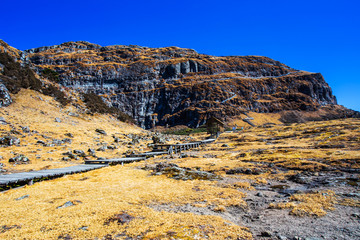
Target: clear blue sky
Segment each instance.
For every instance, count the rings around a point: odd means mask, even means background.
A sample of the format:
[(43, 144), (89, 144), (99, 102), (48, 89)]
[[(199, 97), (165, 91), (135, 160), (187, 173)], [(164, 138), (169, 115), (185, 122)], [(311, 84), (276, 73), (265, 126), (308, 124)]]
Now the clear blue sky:
[(257, 0), (223, 0), (219, 1), (209, 0), (166, 0), (127, 1), (121, 0), (73, 1), (65, 0), (27, 1), (21, 0), (1, 0), (0, 29), (0, 39), (21, 50), (48, 45), (59, 44), (66, 41), (84, 40), (102, 45), (131, 44), (152, 47), (175, 46), (195, 49), (199, 52), (218, 56), (233, 55), (258, 55), (267, 56), (298, 69), (322, 73), (336, 95), (339, 104), (360, 111), (360, 1), (356, 0)]

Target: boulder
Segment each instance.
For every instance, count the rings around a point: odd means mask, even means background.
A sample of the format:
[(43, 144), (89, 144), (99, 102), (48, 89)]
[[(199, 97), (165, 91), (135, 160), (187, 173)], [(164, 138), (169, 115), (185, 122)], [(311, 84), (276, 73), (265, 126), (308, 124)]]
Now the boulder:
[(22, 164), (26, 164), (30, 163), (29, 157), (28, 159), (25, 155), (21, 154), (20, 154), (14, 157), (9, 159), (9, 163)]
[(20, 139), (11, 135), (10, 135), (0, 138), (0, 145), (9, 146), (15, 145), (19, 145), (20, 143)]
[(4, 107), (10, 105), (12, 103), (12, 99), (8, 90), (5, 85), (1, 83), (1, 78), (0, 80), (0, 107)]

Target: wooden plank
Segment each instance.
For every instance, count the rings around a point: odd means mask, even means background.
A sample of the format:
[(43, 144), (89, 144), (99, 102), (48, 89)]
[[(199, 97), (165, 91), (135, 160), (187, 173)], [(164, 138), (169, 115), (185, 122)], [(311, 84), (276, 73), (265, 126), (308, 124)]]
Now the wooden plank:
[(36, 179), (39, 179), (49, 177), (61, 176), (69, 174), (82, 172), (104, 167), (104, 165), (94, 165), (90, 166), (86, 165), (76, 165), (78, 166), (73, 166), (69, 167), (54, 169), (43, 170), (30, 172), (18, 173), (4, 175), (0, 175), (0, 185), (7, 185), (16, 183), (20, 182), (24, 182)]

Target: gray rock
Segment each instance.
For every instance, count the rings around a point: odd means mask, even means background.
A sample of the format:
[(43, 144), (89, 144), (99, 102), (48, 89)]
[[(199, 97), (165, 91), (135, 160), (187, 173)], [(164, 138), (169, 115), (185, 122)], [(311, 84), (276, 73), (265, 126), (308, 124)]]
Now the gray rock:
[(46, 146), (46, 142), (42, 140), (39, 140), (38, 139), (37, 144), (42, 144), (40, 145)]
[(9, 123), (6, 122), (4, 117), (0, 117), (0, 124), (2, 125), (6, 125)]
[(228, 148), (230, 146), (228, 144), (224, 144), (220, 147), (224, 147)]
[(57, 207), (57, 209), (65, 208), (68, 207), (76, 205), (72, 202), (72, 201), (68, 201), (62, 205)]
[(84, 151), (82, 150), (73, 150), (73, 153), (81, 157), (85, 157), (86, 155)]
[(61, 121), (61, 119), (57, 117), (55, 118), (55, 122), (56, 122), (60, 123)]
[(60, 160), (65, 161), (69, 161), (72, 160), (68, 157), (64, 157)]
[(30, 163), (30, 161), (25, 155), (21, 154), (18, 155), (14, 157), (9, 159), (9, 162), (12, 163), (21, 164), (25, 164)]
[(94, 130), (98, 133), (103, 135), (107, 135), (107, 134), (104, 130), (100, 129), (99, 129)]
[(73, 134), (69, 133), (65, 133), (64, 135), (70, 138), (73, 138), (74, 137)]
[(22, 200), (29, 197), (29, 195), (26, 195), (22, 196), (18, 198), (14, 199), (18, 201), (21, 200)]
[(11, 135), (10, 135), (0, 138), (0, 145), (9, 146), (15, 145), (19, 145), (20, 143), (20, 139)]
[(71, 144), (72, 143), (72, 139), (68, 138), (66, 138), (62, 139), (62, 142), (65, 143)]
[(96, 150), (98, 151), (105, 151), (108, 147), (105, 145), (101, 146), (101, 147)]
[(69, 112), (68, 115), (74, 117), (79, 117), (79, 115), (77, 113)]
[(29, 133), (30, 132), (30, 128), (27, 126), (20, 126), (23, 132), (25, 133)]
[(4, 107), (10, 105), (12, 103), (12, 99), (8, 90), (4, 84), (2, 83), (1, 82), (1, 78), (0, 81), (0, 107)]
[(95, 150), (90, 148), (88, 149), (88, 153), (92, 155), (95, 154)]

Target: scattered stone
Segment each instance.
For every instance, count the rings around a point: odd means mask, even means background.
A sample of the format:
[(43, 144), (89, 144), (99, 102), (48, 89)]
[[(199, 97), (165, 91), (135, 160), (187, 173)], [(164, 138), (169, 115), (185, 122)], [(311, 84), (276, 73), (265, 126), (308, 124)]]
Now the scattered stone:
[(262, 233), (261, 231), (260, 237), (271, 237), (272, 235), (270, 232), (264, 231)]
[(294, 182), (297, 183), (302, 184), (306, 184), (310, 183), (310, 182), (309, 178), (308, 178), (304, 176), (300, 173), (296, 173), (298, 174), (292, 175), (289, 177), (288, 178), (289, 180)]
[(99, 129), (94, 130), (98, 133), (103, 135), (107, 135), (107, 134), (104, 130), (100, 129)]
[(74, 137), (73, 134), (69, 133), (67, 133), (63, 134), (68, 137), (73, 138)]
[(226, 171), (226, 174), (239, 174), (256, 175), (261, 175), (259, 174), (266, 172), (262, 169), (256, 168), (252, 169), (248, 168), (234, 168), (236, 169), (231, 169)]
[(79, 115), (77, 113), (69, 112), (68, 115), (74, 117), (79, 117)]
[(0, 117), (0, 124), (2, 125), (6, 125), (9, 123), (6, 122), (4, 117)]
[(46, 146), (47, 145), (45, 141), (41, 140), (39, 140), (38, 139), (37, 144), (42, 144), (40, 145)]
[(9, 159), (10, 164), (11, 163), (22, 164), (26, 164), (30, 163), (30, 161), (25, 155), (21, 154), (18, 155), (14, 157)]
[(77, 156), (70, 151), (66, 152), (61, 154), (64, 155), (65, 155), (72, 159), (75, 159), (76, 157)]
[(17, 229), (21, 229), (21, 226), (19, 225), (10, 225), (12, 226), (2, 225), (4, 226), (0, 226), (0, 233), (3, 233), (7, 231), (15, 228)]
[(117, 148), (117, 147), (113, 145), (109, 145), (108, 147), (107, 145), (107, 149), (113, 150)]
[(0, 83), (0, 107), (7, 106), (11, 104), (12, 103), (12, 99), (8, 90), (4, 84), (2, 83)]
[(10, 135), (0, 138), (0, 145), (9, 146), (15, 145), (19, 145), (20, 143), (20, 139), (11, 135)]
[(108, 147), (105, 145), (101, 146), (101, 147), (96, 150), (98, 151), (105, 151)]
[(62, 122), (61, 121), (61, 119), (57, 117), (56, 117), (54, 121), (58, 123)]
[(72, 139), (68, 138), (65, 138), (61, 141), (64, 143), (72, 144), (70, 143), (72, 143)]
[(224, 144), (220, 147), (224, 147), (228, 148), (230, 146), (228, 144)]
[(72, 160), (68, 157), (64, 157), (60, 160), (65, 161), (69, 161)]
[(258, 192), (255, 196), (261, 197), (265, 197), (267, 196), (262, 193), (262, 192)]
[(130, 215), (125, 212), (120, 212), (122, 213), (116, 214), (105, 221), (104, 225), (108, 225), (113, 222), (115, 222), (120, 225), (122, 225), (126, 223), (128, 223), (134, 219), (136, 218)]
[(81, 226), (83, 227), (78, 228), (78, 230), (82, 230), (87, 231), (88, 230), (88, 226)]
[(73, 153), (81, 157), (85, 157), (86, 155), (84, 151), (82, 150), (73, 150)]
[(246, 157), (246, 153), (241, 153), (237, 155), (236, 158), (242, 158)]
[(95, 150), (90, 148), (89, 147), (88, 152), (90, 155), (94, 155), (95, 154)]
[(164, 174), (168, 177), (179, 180), (196, 180), (194, 179), (203, 180), (217, 180), (221, 179), (221, 177), (215, 174), (209, 172), (192, 170), (188, 168), (182, 168), (175, 164), (171, 163), (159, 163), (153, 168), (149, 168), (153, 170), (153, 175), (159, 175)]
[(21, 200), (22, 200), (29, 197), (29, 195), (26, 195), (22, 196), (18, 198), (14, 199), (18, 201)]
[(76, 205), (80, 203), (82, 203), (82, 202), (78, 200), (73, 200), (75, 201), (68, 201), (62, 205), (57, 207), (57, 209), (65, 208), (68, 207)]
[(67, 234), (63, 234), (58, 236), (58, 240), (72, 240), (72, 239), (71, 235)]
[(114, 140), (115, 143), (119, 143), (120, 142), (120, 138), (113, 136)]
[(30, 133), (30, 128), (27, 126), (20, 126), (23, 132), (26, 133)]

